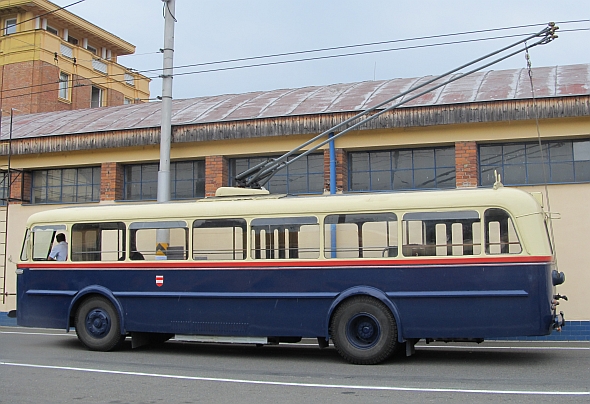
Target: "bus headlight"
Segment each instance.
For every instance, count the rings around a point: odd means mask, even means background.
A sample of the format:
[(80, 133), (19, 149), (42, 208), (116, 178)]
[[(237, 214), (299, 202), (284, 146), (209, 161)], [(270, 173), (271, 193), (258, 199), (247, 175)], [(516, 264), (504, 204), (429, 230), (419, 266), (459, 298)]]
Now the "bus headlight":
[(562, 272), (558, 272), (557, 270), (553, 270), (552, 273), (552, 282), (554, 286), (556, 286), (564, 283), (565, 281), (565, 274)]

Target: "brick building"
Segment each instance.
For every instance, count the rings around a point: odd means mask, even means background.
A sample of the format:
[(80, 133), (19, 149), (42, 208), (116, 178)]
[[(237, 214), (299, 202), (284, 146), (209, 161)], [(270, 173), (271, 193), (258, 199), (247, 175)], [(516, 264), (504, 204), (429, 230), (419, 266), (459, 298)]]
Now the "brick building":
[(15, 108), (21, 113), (33, 113), (119, 105), (138, 102), (149, 98), (149, 79), (117, 63), (118, 56), (133, 54), (136, 49), (133, 45), (69, 12), (46, 0), (0, 0), (0, 21), (2, 32), (0, 39), (0, 107), (5, 111)]
[[(490, 187), (494, 181), (494, 170), (502, 174), (503, 184), (531, 191), (544, 191), (546, 181), (551, 198), (551, 211), (561, 213), (561, 220), (555, 220), (555, 236), (560, 268), (568, 277), (559, 290), (570, 298), (560, 306), (569, 322), (560, 338), (590, 339), (590, 272), (585, 269), (590, 258), (586, 234), (590, 224), (590, 94), (590, 64), (532, 69), (537, 98), (533, 101), (526, 69), (481, 72), (416, 99), (335, 140), (336, 156), (336, 187), (339, 192), (390, 192), (447, 188)], [(17, 170), (11, 197), (22, 201), (9, 205), (8, 256), (18, 257), (26, 219), (35, 212), (73, 204), (123, 204), (156, 200), (161, 104), (156, 102), (90, 110), (23, 115), (14, 117), (12, 144), (7, 143), (8, 128), (3, 126), (0, 156), (11, 154), (11, 166)], [(224, 95), (173, 101), (171, 161), (172, 200), (202, 198), (213, 194), (218, 187), (232, 185), (235, 175), (269, 157), (280, 155), (356, 114), (428, 79), (423, 77)], [(266, 187), (273, 193), (307, 194), (322, 193), (330, 187), (328, 147), (307, 155), (273, 177)], [(15, 266), (10, 260), (4, 270), (4, 286), (0, 313), (15, 307)], [(538, 139), (543, 143), (547, 176), (545, 180)]]

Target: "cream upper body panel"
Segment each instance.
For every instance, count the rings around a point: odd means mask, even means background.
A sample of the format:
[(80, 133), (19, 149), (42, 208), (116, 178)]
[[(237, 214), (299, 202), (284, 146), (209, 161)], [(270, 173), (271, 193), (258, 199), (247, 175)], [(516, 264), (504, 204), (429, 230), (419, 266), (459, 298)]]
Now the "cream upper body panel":
[(27, 224), (27, 228), (55, 223), (67, 224), (109, 221), (122, 221), (127, 223), (143, 221), (188, 220), (208, 218), (242, 218), (249, 219), (259, 217), (288, 216), (316, 216), (320, 218), (328, 214), (341, 213), (394, 212), (401, 221), (406, 212), (439, 212), (465, 210), (477, 210), (481, 212), (488, 208), (501, 208), (510, 213), (514, 220), (524, 248), (523, 253), (529, 255), (551, 255), (544, 222), (545, 215), (541, 206), (531, 194), (514, 188), (502, 188), (496, 189), (473, 189), (350, 194), (307, 196), (290, 196), (269, 194), (251, 195), (236, 195), (230, 196), (207, 198), (195, 201), (183, 201), (164, 203), (125, 203), (79, 207), (69, 207), (45, 211), (31, 215)]

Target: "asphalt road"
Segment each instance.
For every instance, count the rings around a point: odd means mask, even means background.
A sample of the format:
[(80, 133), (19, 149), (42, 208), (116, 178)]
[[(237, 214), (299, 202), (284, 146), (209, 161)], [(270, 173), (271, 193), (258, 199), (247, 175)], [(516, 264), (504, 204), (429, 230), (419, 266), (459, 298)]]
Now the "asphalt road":
[(418, 344), (415, 357), (396, 357), (377, 366), (355, 366), (344, 362), (332, 347), (320, 351), (311, 339), (299, 344), (258, 347), (254, 346), (186, 343), (171, 341), (157, 347), (132, 350), (129, 341), (122, 351), (106, 353), (87, 351), (78, 341), (73, 333), (66, 334), (60, 330), (44, 330), (13, 327), (0, 327), (0, 403), (298, 403), (394, 403), (464, 402), (475, 403), (590, 403), (590, 343), (537, 343), (487, 342), (479, 345), (463, 344)]

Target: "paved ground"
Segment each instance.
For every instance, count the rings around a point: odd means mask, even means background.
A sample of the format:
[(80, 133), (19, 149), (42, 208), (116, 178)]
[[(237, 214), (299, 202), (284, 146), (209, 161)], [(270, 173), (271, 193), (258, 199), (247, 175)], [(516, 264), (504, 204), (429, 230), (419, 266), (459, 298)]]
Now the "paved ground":
[(378, 366), (356, 366), (345, 363), (332, 347), (321, 351), (311, 340), (300, 344), (259, 347), (230, 345), (192, 344), (171, 341), (158, 347), (131, 350), (129, 342), (122, 351), (107, 353), (91, 352), (82, 347), (73, 333), (67, 334), (60, 330), (43, 330), (0, 326), (0, 403), (194, 403), (308, 403), (323, 402), (356, 403), (360, 401), (374, 403), (474, 402), (491, 403), (509, 402), (536, 403), (590, 403), (590, 343), (537, 343), (487, 342), (480, 345), (454, 344), (417, 345), (416, 356), (410, 358), (398, 357)]

